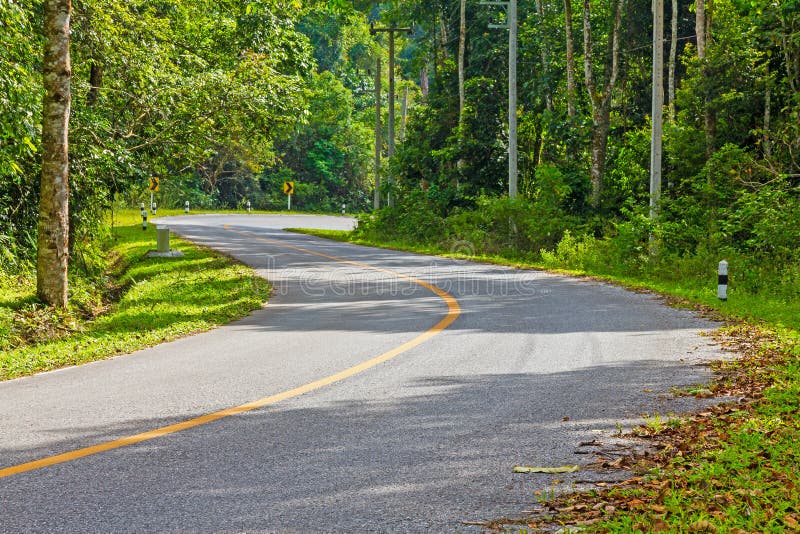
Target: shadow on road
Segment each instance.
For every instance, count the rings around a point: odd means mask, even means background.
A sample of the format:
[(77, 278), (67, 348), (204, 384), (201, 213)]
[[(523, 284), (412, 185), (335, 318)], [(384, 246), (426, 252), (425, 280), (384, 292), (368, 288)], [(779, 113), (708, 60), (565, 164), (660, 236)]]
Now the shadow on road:
[[(676, 374), (686, 375), (684, 364), (642, 361), (623, 365), (605, 365), (554, 374), (453, 375), (388, 386), (371, 385), (369, 376), (354, 377), (349, 389), (358, 393), (341, 399), (338, 385), (313, 395), (123, 449), (0, 480), (0, 500), (4, 503), (0, 531), (17, 530), (21, 525), (57, 526), (56, 530), (245, 529), (305, 531), (442, 531), (460, 528), (460, 522), (518, 514), (536, 501), (533, 491), (570, 487), (571, 481), (601, 479), (609, 475), (584, 470), (572, 475), (512, 475), (511, 468), (516, 464), (541, 465), (587, 464), (594, 457), (578, 444), (593, 440), (610, 443), (619, 425), (627, 426), (644, 412), (665, 414), (699, 407), (700, 400), (667, 398)], [(132, 421), (110, 428), (72, 429), (78, 440), (58, 443), (44, 451), (1, 450), (4, 464), (32, 453), (43, 455), (174, 423), (171, 418)], [(71, 495), (67, 514), (62, 500), (52, 497), (66, 488), (81, 488)], [(707, 372), (698, 367), (689, 380), (704, 380)], [(367, 400), (383, 387), (389, 388), (382, 400)], [(59, 436), (66, 429), (52, 429)]]

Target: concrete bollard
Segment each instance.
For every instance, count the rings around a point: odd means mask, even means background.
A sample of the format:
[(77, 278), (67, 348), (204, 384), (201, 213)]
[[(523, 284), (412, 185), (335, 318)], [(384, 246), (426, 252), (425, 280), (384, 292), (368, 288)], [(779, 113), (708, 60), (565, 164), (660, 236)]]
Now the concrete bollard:
[(248, 214), (251, 213), (251, 202), (249, 201), (246, 202), (246, 207)]
[(169, 226), (158, 225), (156, 226), (157, 246), (157, 252), (161, 253), (170, 252), (170, 241)]
[(190, 204), (188, 200), (185, 203), (185, 212), (187, 215), (190, 211)]
[(719, 262), (718, 269), (718, 298), (723, 301), (727, 301), (728, 275), (728, 263), (725, 259)]

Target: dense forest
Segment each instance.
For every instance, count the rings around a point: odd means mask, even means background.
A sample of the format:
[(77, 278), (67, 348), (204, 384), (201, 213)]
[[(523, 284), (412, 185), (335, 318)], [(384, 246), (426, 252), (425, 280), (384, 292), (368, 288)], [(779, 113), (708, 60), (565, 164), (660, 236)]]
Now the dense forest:
[[(649, 212), (653, 15), (650, 0), (532, 0), (518, 4), (518, 136), (519, 196), (508, 197), (508, 30), (495, 28), (508, 22), (503, 8), (463, 0), (347, 1), (73, 0), (70, 34), (72, 100), (69, 126), (70, 254), (80, 267), (90, 245), (106, 231), (108, 215), (115, 206), (133, 207), (149, 199), (149, 178), (160, 176), (159, 207), (176, 207), (188, 200), (196, 208), (285, 208), (284, 181), (296, 182), (293, 207), (300, 210), (362, 212), (360, 232), (378, 239), (434, 244), (440, 248), (537, 257), (571, 267), (604, 262), (627, 270), (706, 271), (724, 255), (739, 263), (753, 290), (775, 283), (797, 287), (800, 207), (800, 2), (796, 0), (667, 0), (664, 73), (665, 111), (662, 197), (653, 218)], [(0, 264), (5, 272), (29, 269), (35, 254), (42, 145), (44, 1), (5, 0), (0, 3)], [(389, 33), (372, 29), (403, 28), (395, 33), (394, 113), (389, 114)], [(376, 150), (376, 92), (379, 96), (380, 148)]]

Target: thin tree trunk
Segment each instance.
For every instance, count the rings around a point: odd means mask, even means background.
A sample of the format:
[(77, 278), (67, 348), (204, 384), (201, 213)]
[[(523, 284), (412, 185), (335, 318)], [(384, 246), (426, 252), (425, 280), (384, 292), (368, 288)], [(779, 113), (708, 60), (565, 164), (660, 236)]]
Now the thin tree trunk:
[(575, 70), (574, 49), (572, 23), (572, 11), (571, 0), (564, 0), (565, 14), (566, 57), (567, 95), (567, 99), (568, 117), (573, 119), (576, 115), (576, 110), (575, 101), (576, 95)]
[[(710, 157), (713, 153), (716, 147), (716, 141), (717, 121), (716, 112), (711, 102), (711, 98), (707, 98), (704, 119), (707, 142), (707, 156)], [(711, 30), (713, 14), (713, 0), (707, 0), (706, 10), (705, 31), (705, 38), (706, 54), (711, 38)], [(710, 77), (707, 67), (706, 68), (706, 77)]]
[(401, 144), (404, 144), (406, 132), (406, 128), (408, 111), (408, 104), (409, 88), (407, 83), (404, 83), (403, 88), (403, 97), (401, 103), (401, 117), (400, 134), (400, 138)]
[[(541, 46), (541, 56), (543, 72), (545, 79), (547, 83), (545, 87), (545, 99), (546, 109), (552, 112), (553, 108), (553, 102), (552, 93), (550, 89), (549, 76), (549, 59), (548, 48), (545, 46)], [(540, 23), (538, 27), (543, 28), (544, 14), (544, 8), (542, 0), (536, 0), (536, 8)]]
[[(708, 76), (708, 70), (705, 65), (708, 41), (710, 30), (710, 17), (707, 12), (705, 0), (696, 0), (696, 9), (695, 26), (698, 58), (703, 66), (703, 70), (706, 76)], [(710, 95), (706, 95), (705, 99), (704, 122), (704, 129), (706, 140), (706, 154), (707, 158), (713, 154), (715, 143), (716, 120), (712, 108)], [(709, 0), (709, 8), (712, 2)]]
[(695, 26), (697, 50), (698, 59), (702, 61), (705, 59), (706, 51), (706, 33), (705, 10), (705, 0), (696, 0), (695, 7)]
[(594, 78), (592, 62), (592, 45), (590, 0), (583, 1), (584, 66), (586, 85), (592, 107), (593, 125), (591, 153), (591, 165), (590, 178), (592, 186), (591, 203), (594, 207), (599, 206), (602, 187), (608, 137), (610, 130), (610, 113), (613, 91), (616, 85), (619, 73), (621, 22), (624, 0), (618, 0), (614, 7), (614, 19), (609, 46), (610, 52), (604, 63), (604, 81), (602, 89), (598, 89)]
[(99, 96), (99, 92), (102, 87), (103, 73), (103, 67), (95, 60), (93, 60), (90, 70), (90, 75), (89, 80), (90, 88), (87, 97), (87, 106), (91, 107), (95, 105)]
[(670, 50), (668, 72), (668, 90), (669, 112), (669, 119), (671, 123), (675, 123), (676, 111), (675, 103), (676, 81), (676, 62), (678, 38), (678, 0), (672, 0), (671, 5), (671, 31)]
[(780, 17), (782, 30), (781, 35), (781, 42), (784, 55), (784, 62), (787, 73), (787, 79), (792, 90), (795, 94), (800, 92), (800, 53), (792, 59), (792, 46), (789, 40), (789, 34), (792, 30), (787, 26), (785, 18), (782, 16)]
[(460, 5), (459, 45), (458, 50), (458, 81), (459, 103), (459, 125), (462, 124), (465, 102), (465, 90), (464, 86), (465, 80), (464, 66), (466, 38), (466, 0), (461, 0)]
[(447, 44), (449, 39), (447, 31), (447, 26), (445, 20), (444, 13), (441, 13), (439, 20), (440, 39), (440, 43), (442, 55), (442, 60), (446, 61), (448, 56), (447, 51)]
[(45, 18), (44, 23), (45, 45), (43, 66), (43, 81), (44, 91), (42, 133), (42, 165), (37, 246), (37, 294), (44, 302), (57, 307), (66, 307), (68, 302), (69, 214), (68, 206), (69, 192), (68, 123), (71, 103), (69, 35), (71, 8), (71, 0), (46, 0), (44, 7)]
[(438, 79), (439, 69), (439, 33), (437, 29), (438, 25), (438, 15), (434, 13), (433, 27), (433, 31), (431, 32), (433, 53), (433, 71), (434, 79)]
[(591, 143), (591, 165), (590, 176), (592, 187), (592, 191), (591, 204), (595, 207), (599, 206), (604, 170), (605, 160), (607, 149), (608, 137), (610, 130), (610, 107), (605, 107), (597, 108), (593, 115), (593, 127)]
[(770, 159), (772, 155), (771, 126), (771, 99), (772, 85), (769, 68), (769, 64), (767, 62), (766, 71), (765, 101), (764, 108), (763, 131), (762, 147), (765, 160), (766, 159)]

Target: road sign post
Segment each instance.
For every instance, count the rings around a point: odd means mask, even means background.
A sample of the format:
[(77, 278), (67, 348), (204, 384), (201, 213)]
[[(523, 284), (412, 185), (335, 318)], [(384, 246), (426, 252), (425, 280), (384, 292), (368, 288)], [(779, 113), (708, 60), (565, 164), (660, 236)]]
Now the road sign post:
[[(149, 180), (149, 184), (148, 189), (150, 192), (150, 207), (152, 215), (156, 215), (156, 204), (154, 200), (154, 193), (159, 191), (160, 182), (160, 178), (156, 176), (152, 176)], [(142, 205), (142, 209), (144, 209), (144, 205)]]
[(286, 195), (287, 193), (287, 210), (291, 212), (291, 202), (292, 196), (294, 192), (295, 185), (293, 181), (288, 181), (283, 183), (283, 190)]

